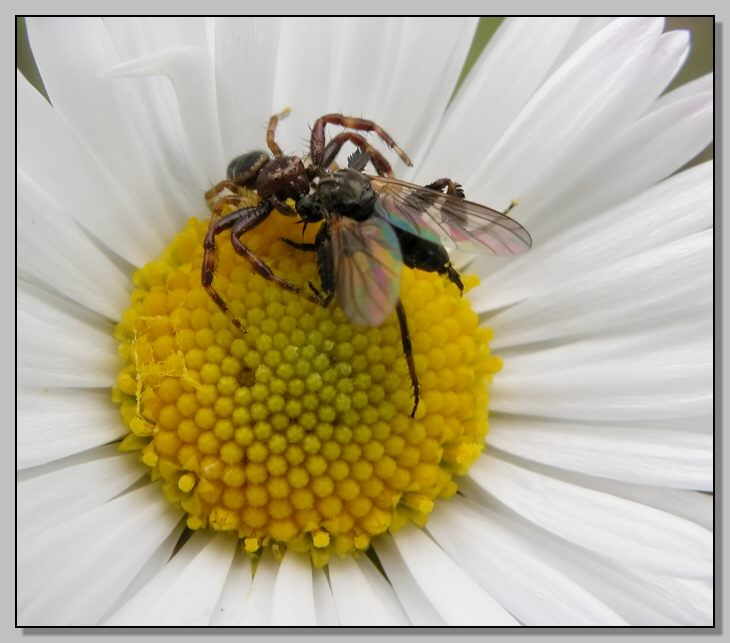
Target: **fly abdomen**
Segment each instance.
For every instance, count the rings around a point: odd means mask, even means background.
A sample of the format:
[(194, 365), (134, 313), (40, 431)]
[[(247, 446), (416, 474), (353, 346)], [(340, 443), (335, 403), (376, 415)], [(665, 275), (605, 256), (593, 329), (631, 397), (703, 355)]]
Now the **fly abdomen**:
[(463, 292), (463, 284), (458, 273), (451, 263), (446, 249), (440, 244), (432, 242), (398, 228), (393, 227), (399, 240), (403, 259), (403, 263), (409, 267), (428, 272), (433, 272), (444, 275)]

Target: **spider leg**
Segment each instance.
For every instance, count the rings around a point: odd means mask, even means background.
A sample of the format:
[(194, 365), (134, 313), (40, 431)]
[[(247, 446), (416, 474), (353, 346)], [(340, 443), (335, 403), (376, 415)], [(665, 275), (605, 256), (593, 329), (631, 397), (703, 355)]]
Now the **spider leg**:
[(279, 113), (271, 116), (268, 125), (266, 138), (268, 147), (276, 158), (282, 156), (283, 152), (275, 140), (275, 132), (279, 121), (287, 116), (292, 111), (288, 108), (286, 108)]
[(363, 136), (354, 132), (341, 132), (332, 139), (327, 145), (323, 153), (322, 166), (329, 167), (345, 142), (350, 141), (369, 155), (374, 167), (380, 176), (384, 176), (393, 177), (393, 172), (390, 164), (381, 153), (370, 145)]
[(413, 165), (406, 153), (396, 144), (394, 140), (381, 126), (370, 120), (354, 117), (343, 116), (342, 114), (333, 113), (319, 117), (313, 127), (310, 142), (310, 153), (313, 164), (321, 167), (325, 148), (325, 136), (324, 131), (327, 124), (337, 125), (360, 131), (373, 131), (385, 142), (387, 146), (395, 151), (407, 166)]
[(241, 209), (243, 198), (239, 195), (228, 195), (218, 198), (214, 205), (209, 203), (209, 208), (213, 217), (221, 217), (226, 206), (237, 206), (237, 209)]
[(401, 301), (399, 299), (396, 305), (396, 311), (400, 328), (403, 348), (414, 392), (414, 405), (410, 417), (414, 419), (419, 402), (419, 381), (416, 373), (411, 342), (408, 328), (406, 314)]
[(279, 199), (274, 196), (270, 197), (276, 210), (283, 214), (287, 216), (296, 216), (296, 211), (292, 208), (285, 202)]
[(273, 204), (268, 201), (264, 201), (261, 205), (265, 205), (258, 217), (253, 217), (239, 220), (232, 229), (231, 234), (231, 240), (234, 248), (237, 253), (249, 261), (256, 272), (267, 280), (275, 283), (285, 290), (296, 293), (301, 293), (300, 287), (276, 275), (268, 265), (264, 262), (241, 241), (241, 236), (259, 224), (264, 218), (268, 216), (273, 209)]
[(205, 192), (204, 197), (209, 208), (212, 208), (211, 203), (221, 192), (227, 189), (235, 194), (238, 194), (239, 186), (233, 181), (227, 179), (220, 182)]
[(242, 220), (257, 219), (257, 222), (265, 218), (260, 215), (260, 206), (255, 206), (235, 211), (221, 218), (212, 217), (204, 241), (204, 252), (202, 264), (201, 281), (204, 288), (208, 294), (225, 315), (229, 317), (238, 330), (245, 333), (245, 329), (239, 319), (235, 317), (223, 298), (213, 286), (213, 282), (217, 261), (217, 251), (216, 238), (220, 233), (233, 227)]

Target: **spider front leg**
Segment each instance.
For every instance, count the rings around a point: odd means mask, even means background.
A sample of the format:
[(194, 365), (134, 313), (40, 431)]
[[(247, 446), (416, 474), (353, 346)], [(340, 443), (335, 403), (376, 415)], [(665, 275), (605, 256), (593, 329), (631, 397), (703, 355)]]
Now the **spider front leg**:
[(256, 272), (264, 278), (275, 283), (285, 290), (296, 293), (301, 293), (300, 287), (276, 275), (271, 268), (245, 245), (241, 240), (242, 235), (256, 226), (264, 218), (270, 214), (273, 209), (273, 203), (269, 201), (265, 201), (260, 204), (259, 208), (266, 214), (257, 219), (245, 219), (236, 223), (231, 232), (231, 240), (234, 248), (237, 253), (248, 260)]
[(236, 318), (222, 297), (212, 285), (217, 263), (217, 254), (216, 237), (222, 232), (235, 227), (242, 222), (252, 222), (255, 226), (271, 212), (260, 205), (238, 210), (220, 218), (212, 217), (204, 241), (204, 252), (202, 264), (201, 281), (204, 288), (211, 298), (226, 316), (230, 318), (235, 327), (242, 333), (246, 332), (242, 322)]
[(279, 121), (289, 115), (291, 110), (288, 107), (277, 114), (271, 115), (268, 126), (266, 138), (268, 146), (275, 158), (281, 157), (283, 153), (280, 147), (275, 140), (275, 133)]
[(360, 131), (373, 131), (385, 142), (388, 147), (396, 152), (406, 165), (412, 166), (412, 163), (406, 153), (396, 144), (394, 140), (381, 126), (370, 120), (354, 117), (349, 117), (341, 114), (333, 113), (319, 117), (313, 127), (310, 142), (310, 155), (314, 165), (322, 167), (325, 148), (325, 125), (330, 124), (337, 125)]
[(373, 165), (380, 176), (385, 176), (392, 177), (393, 173), (391, 165), (379, 151), (374, 148), (365, 140), (363, 136), (353, 132), (342, 132), (334, 137), (327, 145), (323, 153), (323, 158), (322, 163), (323, 167), (329, 167), (339, 152), (343, 144), (348, 140), (368, 154)]

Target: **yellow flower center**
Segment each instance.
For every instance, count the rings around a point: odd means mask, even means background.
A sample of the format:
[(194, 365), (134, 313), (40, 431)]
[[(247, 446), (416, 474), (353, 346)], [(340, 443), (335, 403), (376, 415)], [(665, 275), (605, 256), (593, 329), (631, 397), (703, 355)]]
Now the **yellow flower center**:
[[(120, 448), (139, 451), (153, 478), (160, 480), (165, 496), (185, 511), (190, 529), (209, 528), (237, 533), (246, 551), (253, 553), (264, 547), (309, 552), (315, 565), (325, 565), (332, 552), (341, 555), (367, 549), (373, 536), (402, 527), (409, 520), (423, 526), (435, 500), (456, 493), (455, 475), (463, 474), (483, 449), (487, 426), (488, 383), (502, 363), (488, 351), (491, 331), (479, 327), (477, 316), (452, 283), (435, 274), (405, 269), (400, 294), (408, 320), (422, 396), (415, 419), (410, 418), (413, 395), (396, 315), (376, 329), (350, 324), (334, 299), (327, 309), (262, 278), (233, 250), (228, 233), (220, 234), (215, 286), (247, 330), (240, 333), (201, 287), (202, 242), (208, 222), (191, 219), (160, 257), (135, 273), (132, 303), (116, 330), (123, 364), (113, 395), (130, 430)], [(301, 226), (276, 213), (243, 239), (279, 276), (306, 287), (308, 281), (319, 284), (314, 253), (298, 251), (280, 241), (281, 236), (301, 241)], [(478, 282), (474, 276), (464, 279), (467, 290)], [(314, 230), (309, 227), (305, 241), (312, 241)]]

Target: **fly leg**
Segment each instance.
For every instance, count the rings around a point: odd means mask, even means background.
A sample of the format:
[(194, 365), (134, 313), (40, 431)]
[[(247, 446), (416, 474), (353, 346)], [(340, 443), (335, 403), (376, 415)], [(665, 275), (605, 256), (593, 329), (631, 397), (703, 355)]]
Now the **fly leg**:
[(396, 311), (400, 328), (403, 349), (407, 364), (414, 393), (414, 405), (410, 417), (414, 419), (419, 402), (419, 383), (415, 368), (415, 365), (410, 337), (407, 322), (406, 314), (401, 301), (399, 299), (396, 305)]
[[(465, 199), (465, 194), (461, 185), (448, 178), (441, 178), (425, 186), (426, 188), (441, 191), (446, 190), (446, 194), (454, 196), (461, 199)], [(506, 216), (520, 201), (513, 199), (508, 207), (503, 212)]]
[(285, 238), (280, 238), (281, 241), (294, 248), (303, 251), (313, 252), (317, 252), (318, 248), (316, 243), (310, 243), (298, 242)]
[[(333, 298), (335, 293), (334, 262), (334, 254), (327, 224), (325, 222), (317, 233), (314, 244), (299, 244), (285, 240), (288, 244), (303, 250), (316, 250), (317, 254), (317, 266), (321, 284), (321, 291), (315, 287), (311, 280), (308, 284), (315, 296), (315, 301), (324, 307), (327, 307)], [(308, 246), (314, 246), (312, 249)]]
[[(465, 199), (465, 194), (462, 186), (451, 179), (447, 178), (441, 178), (425, 186), (428, 189), (436, 190), (440, 192), (446, 191), (446, 194), (461, 199)], [(455, 284), (462, 295), (464, 288), (459, 272), (453, 266), (450, 259), (438, 269), (439, 274), (445, 274), (451, 282)]]
[(431, 189), (439, 191), (446, 189), (446, 195), (456, 196), (457, 198), (464, 199), (465, 195), (461, 185), (448, 178), (441, 178), (425, 186), (427, 189)]

